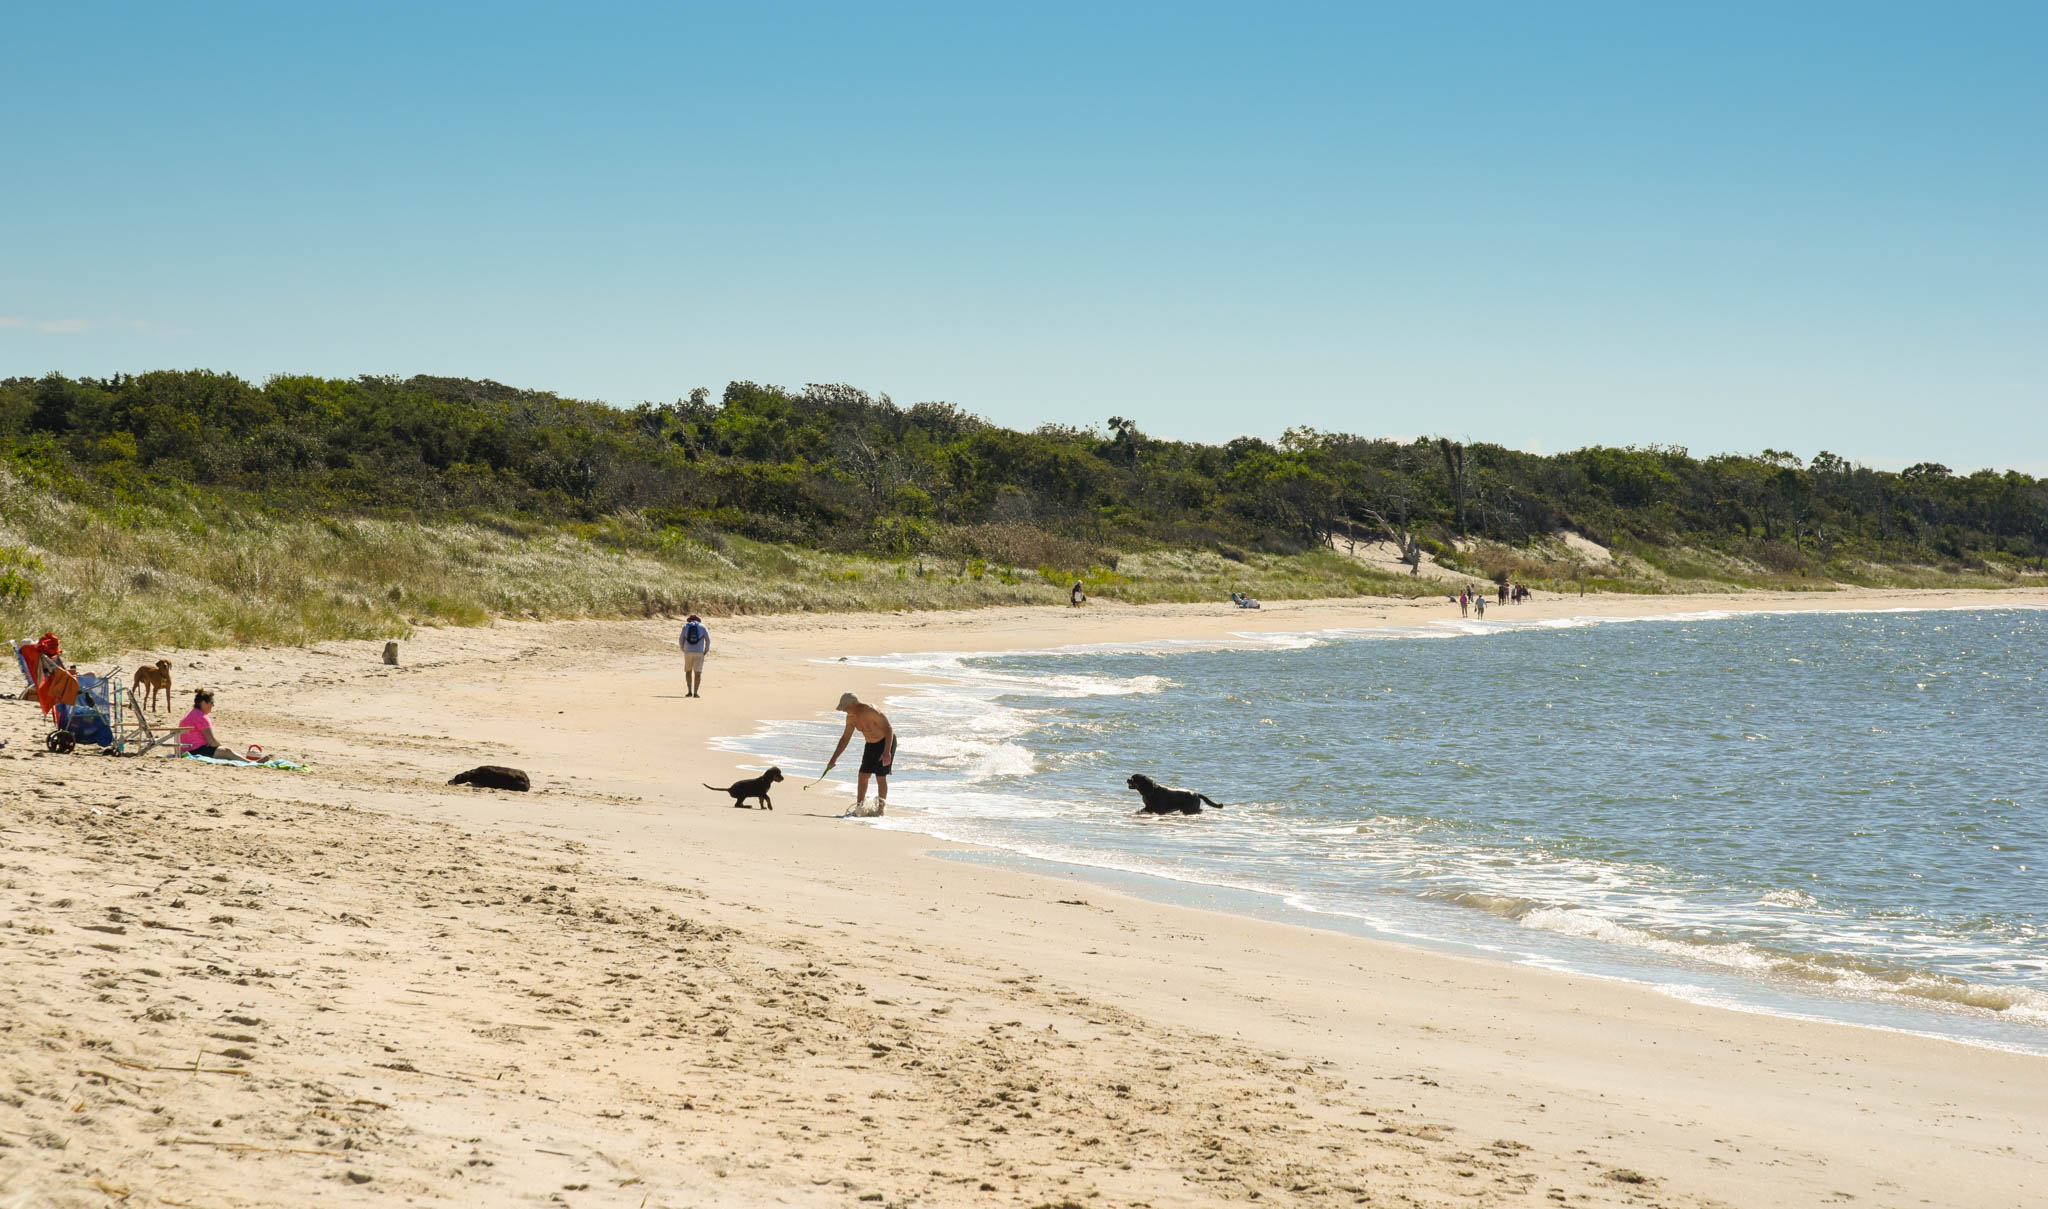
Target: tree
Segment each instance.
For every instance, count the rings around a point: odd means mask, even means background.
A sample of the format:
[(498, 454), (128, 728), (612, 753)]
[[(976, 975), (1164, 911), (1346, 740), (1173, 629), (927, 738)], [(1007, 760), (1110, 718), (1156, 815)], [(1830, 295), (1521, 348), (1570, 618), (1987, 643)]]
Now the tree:
[(1418, 576), (1422, 553), (1416, 535), (1404, 526), (1397, 526), (1376, 510), (1365, 508), (1359, 511), (1397, 551), (1399, 560), (1409, 566), (1411, 576)]
[(1134, 470), (1137, 468), (1141, 436), (1134, 421), (1118, 416), (1111, 416), (1108, 422), (1112, 445), (1120, 449), (1123, 457), (1129, 467)]
[(1466, 452), (1462, 443), (1454, 443), (1445, 438), (1439, 438), (1438, 445), (1444, 461), (1456, 502), (1456, 531), (1461, 537), (1468, 533), (1466, 511)]

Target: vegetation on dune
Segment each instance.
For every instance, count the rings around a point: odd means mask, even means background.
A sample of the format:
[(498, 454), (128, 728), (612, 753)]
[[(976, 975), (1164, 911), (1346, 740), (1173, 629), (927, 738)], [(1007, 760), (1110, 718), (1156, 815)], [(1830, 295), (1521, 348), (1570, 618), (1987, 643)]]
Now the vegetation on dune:
[[(386, 636), (418, 623), (533, 617), (932, 607), (1061, 600), (1075, 578), (1093, 594), (1136, 601), (1435, 592), (1441, 585), (1400, 573), (1430, 563), (1486, 578), (1626, 591), (1891, 584), (2000, 586), (2040, 572), (2048, 546), (2048, 483), (2015, 473), (1958, 476), (1929, 463), (1895, 474), (1854, 466), (1830, 454), (1693, 457), (1680, 448), (1595, 448), (1547, 456), (1438, 440), (1398, 442), (1292, 429), (1277, 444), (1247, 437), (1219, 446), (1153, 439), (1119, 416), (1100, 429), (1003, 430), (944, 402), (903, 407), (846, 386), (783, 389), (733, 382), (715, 404), (702, 389), (675, 403), (620, 409), (469, 379), (277, 377), (258, 387), (227, 374), (167, 371), (99, 380), (51, 376), (0, 381), (0, 622), (11, 632), (58, 625), (87, 647)], [(1334, 552), (1381, 540), (1410, 566), (1369, 564)], [(1559, 541), (1570, 532), (1612, 548)]]

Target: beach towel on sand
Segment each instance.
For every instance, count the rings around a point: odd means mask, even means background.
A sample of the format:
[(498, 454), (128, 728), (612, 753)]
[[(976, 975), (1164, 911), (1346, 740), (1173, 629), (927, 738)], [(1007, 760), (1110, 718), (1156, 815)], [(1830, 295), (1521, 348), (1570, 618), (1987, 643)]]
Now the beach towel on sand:
[(260, 767), (300, 771), (304, 769), (303, 765), (277, 756), (256, 764), (248, 761), (222, 759), (187, 753), (181, 757), (182, 759), (213, 764), (243, 767)]

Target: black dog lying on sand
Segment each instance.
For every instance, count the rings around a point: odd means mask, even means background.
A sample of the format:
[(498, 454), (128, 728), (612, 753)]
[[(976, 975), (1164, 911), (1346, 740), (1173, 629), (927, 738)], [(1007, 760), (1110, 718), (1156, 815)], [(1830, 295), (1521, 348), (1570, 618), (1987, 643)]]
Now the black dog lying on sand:
[(759, 798), (763, 809), (772, 810), (773, 806), (768, 794), (768, 789), (771, 784), (782, 781), (784, 776), (779, 767), (772, 766), (760, 776), (739, 781), (727, 787), (705, 786), (707, 788), (729, 793), (734, 798), (734, 808), (747, 808), (747, 798)]
[(458, 774), (447, 783), (451, 785), (468, 785), (480, 788), (526, 792), (530, 791), (530, 778), (523, 770), (501, 766), (480, 766)]
[(1221, 808), (1221, 804), (1200, 793), (1190, 790), (1161, 786), (1144, 774), (1133, 774), (1127, 781), (1128, 787), (1137, 791), (1143, 800), (1140, 814), (1199, 814), (1204, 803), (1213, 808)]

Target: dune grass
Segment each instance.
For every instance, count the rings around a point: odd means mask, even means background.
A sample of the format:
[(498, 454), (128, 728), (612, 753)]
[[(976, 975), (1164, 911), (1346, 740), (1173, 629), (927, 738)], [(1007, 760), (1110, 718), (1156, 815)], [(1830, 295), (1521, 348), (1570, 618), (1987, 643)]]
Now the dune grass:
[(423, 625), (478, 625), (499, 617), (540, 619), (674, 616), (692, 610), (714, 615), (809, 611), (882, 611), (1064, 603), (1074, 578), (1092, 595), (1134, 602), (1220, 600), (1234, 589), (1273, 599), (1412, 592), (1410, 585), (1326, 553), (1246, 556), (1240, 563), (1212, 553), (1155, 553), (1120, 557), (1115, 568), (1019, 568), (974, 558), (925, 555), (883, 558), (654, 528), (636, 514), (573, 526), (506, 517), (440, 522), (361, 517), (287, 515), (205, 506), (206, 502), (88, 505), (29, 485), (0, 469), (0, 632), (17, 639), (54, 628), (80, 658), (117, 650), (257, 644), (297, 645), (331, 638), (396, 639)]
[[(652, 525), (639, 513), (574, 524), (501, 516), (439, 521), (272, 512), (204, 493), (139, 502), (68, 497), (0, 468), (0, 633), (18, 638), (56, 629), (80, 658), (119, 650), (303, 644), (333, 638), (402, 639), (418, 626), (487, 624), (492, 619), (620, 618), (818, 611), (885, 611), (1063, 603), (1077, 578), (1090, 596), (1134, 603), (1221, 601), (1234, 590), (1267, 600), (1370, 596), (1415, 597), (1447, 591), (1446, 581), (1397, 575), (1324, 549), (1293, 555), (1155, 549), (1119, 554), (1057, 539), (1011, 547), (1053, 557), (1088, 557), (1093, 565), (1025, 567), (967, 554), (880, 556), (822, 551)], [(1556, 543), (1523, 549), (1483, 542), (1454, 556), (1458, 565), (1491, 578), (1504, 572), (1542, 591), (1648, 593), (1764, 588), (1834, 588), (1835, 582), (1812, 572), (1786, 573), (1714, 552), (1633, 547), (1593, 566)], [(1842, 581), (1875, 586), (1990, 587), (2042, 580), (2041, 576), (1858, 564), (1827, 569)]]

